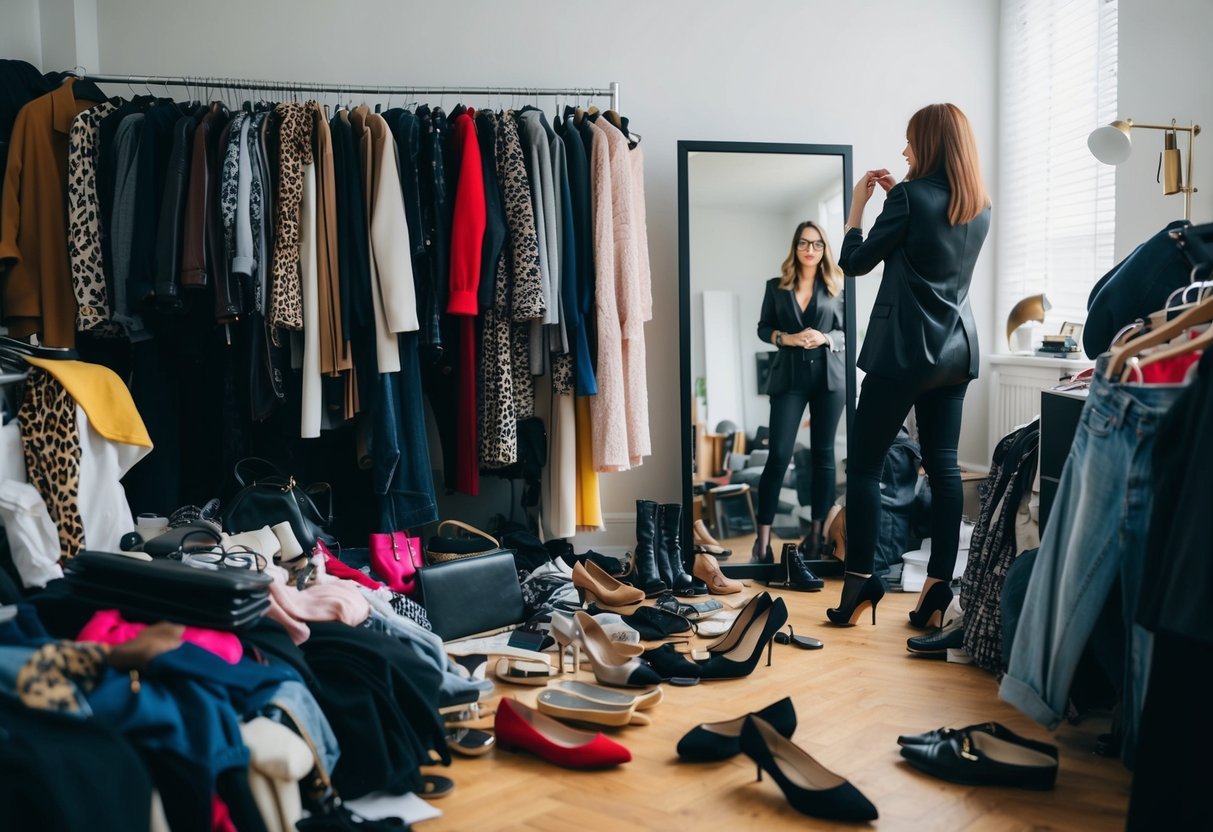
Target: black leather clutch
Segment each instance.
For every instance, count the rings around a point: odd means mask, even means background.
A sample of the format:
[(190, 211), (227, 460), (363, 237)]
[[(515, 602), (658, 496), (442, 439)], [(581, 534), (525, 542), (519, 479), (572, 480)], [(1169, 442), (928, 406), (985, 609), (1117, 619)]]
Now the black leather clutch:
[(476, 634), (501, 630), (521, 623), (526, 615), (513, 552), (509, 550), (498, 551), (425, 566), (417, 572), (423, 603), (434, 632), (445, 641)]
[(84, 603), (99, 608), (116, 607), (128, 618), (145, 621), (168, 620), (187, 625), (215, 629), (237, 629), (254, 623), (268, 611), (270, 577), (258, 571), (215, 565), (200, 567), (168, 559), (160, 559), (149, 562), (103, 552), (83, 551), (68, 564), (65, 577), (70, 593)]

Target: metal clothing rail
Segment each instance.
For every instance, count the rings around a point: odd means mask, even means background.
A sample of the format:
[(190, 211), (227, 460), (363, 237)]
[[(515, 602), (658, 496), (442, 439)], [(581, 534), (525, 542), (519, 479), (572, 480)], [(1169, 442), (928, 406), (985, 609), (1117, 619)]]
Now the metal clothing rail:
[(607, 88), (581, 87), (551, 88), (511, 86), (507, 87), (461, 86), (428, 87), (424, 86), (391, 86), (280, 81), (198, 76), (116, 75), (83, 73), (80, 77), (97, 83), (153, 85), (159, 86), (200, 87), (211, 89), (264, 90), (287, 92), (312, 92), (345, 94), (404, 95), (457, 95), (592, 96), (610, 96), (612, 110), (619, 111), (619, 82), (611, 82)]

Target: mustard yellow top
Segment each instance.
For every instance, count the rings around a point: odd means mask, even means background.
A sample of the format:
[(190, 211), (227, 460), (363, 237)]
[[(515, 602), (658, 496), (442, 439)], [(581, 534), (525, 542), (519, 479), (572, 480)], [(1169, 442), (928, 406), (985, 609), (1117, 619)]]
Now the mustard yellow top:
[(31, 365), (49, 372), (85, 411), (92, 426), (103, 436), (110, 440), (132, 445), (151, 448), (152, 442), (128, 389), (117, 374), (105, 366), (74, 360), (46, 359), (28, 356), (24, 359)]

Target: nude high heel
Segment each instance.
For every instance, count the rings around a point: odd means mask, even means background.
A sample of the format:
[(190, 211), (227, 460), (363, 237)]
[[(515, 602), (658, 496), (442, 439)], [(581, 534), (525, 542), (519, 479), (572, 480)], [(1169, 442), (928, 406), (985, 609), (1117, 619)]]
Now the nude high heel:
[(642, 659), (627, 656), (618, 650), (618, 645), (610, 640), (599, 624), (587, 612), (579, 611), (574, 616), (579, 632), (575, 646), (584, 651), (589, 659), (596, 679), (602, 684), (623, 687), (642, 687), (660, 683), (661, 677)]
[(733, 594), (741, 592), (745, 585), (740, 581), (726, 577), (723, 573), (715, 558), (703, 553), (696, 553), (692, 571), (693, 576), (706, 583), (711, 594)]
[(645, 598), (645, 591), (621, 583), (592, 561), (587, 561), (585, 565), (578, 561), (574, 566), (572, 572), (572, 582), (585, 602), (593, 601), (602, 608), (627, 613), (633, 612)]
[[(549, 631), (557, 646), (557, 672), (564, 672), (564, 658), (567, 651), (572, 654), (572, 672), (576, 673), (581, 663), (580, 650), (581, 630), (574, 616), (553, 612), (551, 618)], [(624, 643), (610, 639), (595, 620), (594, 623), (613, 646), (616, 652), (623, 657), (634, 657), (643, 654), (644, 648), (641, 644)]]

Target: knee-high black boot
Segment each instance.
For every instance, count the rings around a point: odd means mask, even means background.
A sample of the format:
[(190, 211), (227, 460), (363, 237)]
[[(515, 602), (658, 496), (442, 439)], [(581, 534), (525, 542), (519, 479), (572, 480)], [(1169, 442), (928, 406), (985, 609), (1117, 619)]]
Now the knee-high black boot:
[(658, 563), (663, 579), (675, 595), (684, 596), (707, 594), (707, 586), (702, 581), (697, 581), (687, 572), (682, 557), (680, 547), (682, 507), (678, 502), (659, 506), (659, 524)]
[(645, 592), (646, 597), (654, 597), (668, 591), (669, 586), (663, 579), (658, 567), (661, 562), (658, 551), (658, 521), (659, 507), (656, 502), (647, 500), (636, 500), (636, 531), (637, 541), (633, 557), (633, 581), (636, 586)]

